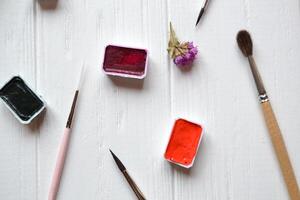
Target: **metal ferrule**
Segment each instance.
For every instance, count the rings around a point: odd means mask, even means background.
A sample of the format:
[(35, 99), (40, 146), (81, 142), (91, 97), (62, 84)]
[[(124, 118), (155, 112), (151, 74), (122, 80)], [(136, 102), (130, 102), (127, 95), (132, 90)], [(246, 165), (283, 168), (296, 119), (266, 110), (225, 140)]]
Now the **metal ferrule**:
[(79, 92), (79, 90), (76, 90), (73, 100), (70, 112), (68, 118), (66, 126), (66, 128), (71, 128), (73, 118), (75, 110), (75, 108)]
[(269, 101), (268, 95), (266, 93), (264, 94), (259, 95), (259, 99), (261, 103), (263, 103)]

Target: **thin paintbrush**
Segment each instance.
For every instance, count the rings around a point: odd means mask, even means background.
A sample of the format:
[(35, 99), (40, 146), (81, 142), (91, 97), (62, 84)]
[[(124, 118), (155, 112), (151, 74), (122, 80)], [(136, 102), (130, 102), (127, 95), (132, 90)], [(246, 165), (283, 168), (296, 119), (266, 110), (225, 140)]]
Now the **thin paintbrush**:
[(205, 1), (202, 7), (201, 8), (200, 12), (197, 19), (196, 26), (197, 26), (200, 21), (200, 20), (202, 16), (206, 10), (208, 5), (209, 0), (205, 0)]
[(237, 41), (238, 45), (244, 56), (248, 58), (249, 63), (259, 94), (259, 98), (262, 108), (266, 124), (268, 128), (269, 134), (278, 159), (285, 182), (291, 199), (294, 200), (300, 200), (300, 194), (299, 189), (291, 163), (289, 157), (280, 129), (273, 111), (268, 97), (260, 75), (253, 57), (253, 46), (250, 34), (245, 30), (241, 30), (237, 35)]
[(133, 180), (128, 173), (124, 165), (123, 164), (115, 154), (110, 150), (111, 153), (118, 167), (125, 177), (127, 181), (136, 195), (139, 200), (146, 200), (146, 199), (141, 191)]
[(56, 198), (59, 187), (62, 174), (67, 153), (70, 137), (71, 131), (71, 127), (74, 114), (78, 96), (79, 94), (79, 89), (83, 81), (84, 67), (82, 67), (80, 77), (77, 88), (74, 95), (72, 104), (71, 108), (66, 125), (61, 142), (59, 148), (59, 152), (57, 158), (57, 160), (51, 184), (49, 193), (48, 200), (55, 200)]

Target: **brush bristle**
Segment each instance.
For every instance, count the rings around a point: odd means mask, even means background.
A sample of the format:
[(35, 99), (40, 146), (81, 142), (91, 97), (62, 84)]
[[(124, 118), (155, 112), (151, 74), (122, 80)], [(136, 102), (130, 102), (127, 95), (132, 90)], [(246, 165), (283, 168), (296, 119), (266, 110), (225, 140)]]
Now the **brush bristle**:
[(80, 76), (78, 82), (77, 89), (78, 91), (83, 83), (85, 72), (85, 64), (83, 64), (81, 68)]
[(252, 55), (253, 51), (253, 46), (252, 42), (251, 37), (248, 31), (244, 30), (242, 30), (238, 32), (237, 37), (237, 42), (240, 49), (244, 55), (245, 56), (247, 57)]
[(121, 172), (122, 170), (122, 172), (126, 170), (125, 166), (123, 164), (119, 159), (112, 151), (113, 150), (109, 149), (110, 153), (112, 154), (113, 158), (115, 161), (117, 165), (120, 170)]

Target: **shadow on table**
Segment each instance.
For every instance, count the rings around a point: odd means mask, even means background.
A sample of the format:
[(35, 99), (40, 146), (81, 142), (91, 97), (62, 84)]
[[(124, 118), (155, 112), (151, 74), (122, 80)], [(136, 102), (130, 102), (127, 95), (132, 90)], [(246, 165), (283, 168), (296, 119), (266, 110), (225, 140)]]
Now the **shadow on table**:
[(32, 121), (28, 126), (32, 133), (33, 133), (39, 129), (42, 124), (44, 120), (47, 109), (45, 109), (38, 115), (40, 116), (36, 116), (38, 117)]
[(190, 64), (186, 66), (181, 66), (177, 67), (180, 68), (181, 72), (183, 73), (187, 73), (191, 71), (192, 71), (192, 70), (194, 66), (194, 64)]
[(52, 10), (56, 9), (58, 2), (58, 0), (37, 0), (40, 5), (42, 9), (47, 10)]
[(140, 90), (143, 88), (144, 83), (144, 79), (140, 80), (140, 79), (127, 78), (114, 76), (109, 76), (110, 79), (114, 84), (115, 85), (119, 87), (124, 87), (133, 89)]

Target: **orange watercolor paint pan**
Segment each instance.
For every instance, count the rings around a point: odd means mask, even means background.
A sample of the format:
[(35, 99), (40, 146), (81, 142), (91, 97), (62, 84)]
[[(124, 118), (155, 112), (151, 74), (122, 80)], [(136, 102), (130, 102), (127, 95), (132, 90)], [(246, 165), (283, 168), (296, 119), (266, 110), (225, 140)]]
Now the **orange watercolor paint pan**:
[(174, 124), (168, 144), (164, 155), (165, 159), (172, 163), (183, 167), (188, 168), (192, 167), (202, 138), (203, 133), (203, 129), (201, 125), (194, 123), (184, 119), (177, 119)]

